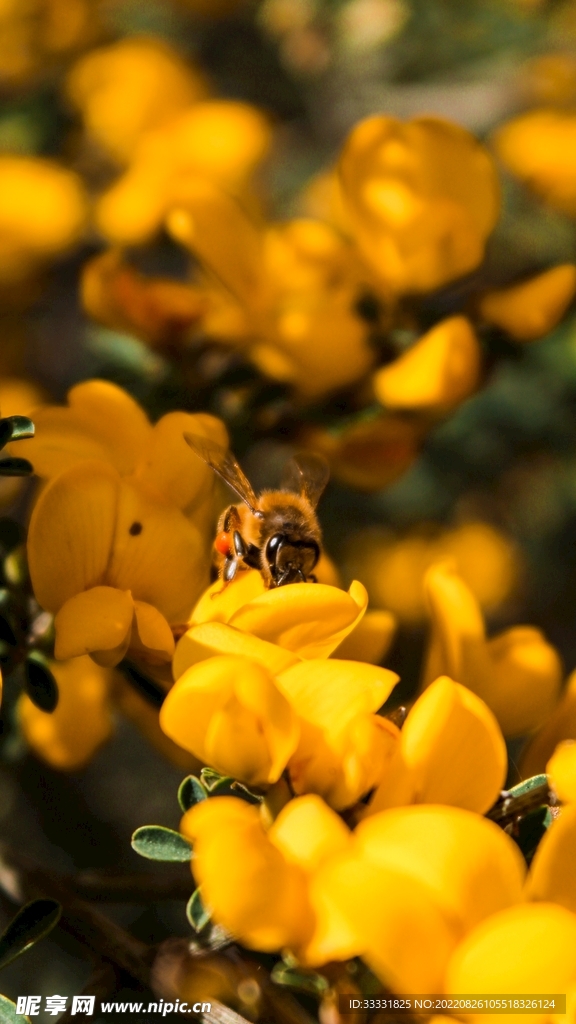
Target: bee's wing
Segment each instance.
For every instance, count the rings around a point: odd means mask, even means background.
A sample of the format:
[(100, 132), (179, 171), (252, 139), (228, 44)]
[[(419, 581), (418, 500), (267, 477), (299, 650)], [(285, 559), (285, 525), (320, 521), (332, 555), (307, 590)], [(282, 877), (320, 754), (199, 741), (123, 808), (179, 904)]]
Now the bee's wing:
[(287, 464), (284, 471), (281, 484), (282, 488), (303, 495), (315, 509), (326, 486), (329, 478), (329, 465), (322, 455), (306, 452), (295, 455)]
[(230, 450), (200, 435), (185, 432), (184, 439), (191, 448), (224, 482), (230, 486), (248, 507), (253, 514), (260, 515), (258, 511), (258, 500), (248, 480)]

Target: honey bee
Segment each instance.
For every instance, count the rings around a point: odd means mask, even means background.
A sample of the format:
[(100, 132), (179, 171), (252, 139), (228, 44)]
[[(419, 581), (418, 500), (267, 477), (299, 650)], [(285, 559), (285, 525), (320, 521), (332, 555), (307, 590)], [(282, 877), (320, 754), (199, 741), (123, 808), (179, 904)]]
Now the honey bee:
[(251, 567), (259, 570), (267, 587), (274, 588), (297, 582), (317, 582), (313, 572), (321, 553), (321, 533), (315, 510), (328, 481), (329, 469), (323, 457), (310, 453), (299, 454), (291, 459), (286, 466), (279, 491), (264, 491), (257, 496), (232, 453), (214, 442), (198, 435), (186, 433), (184, 438), (193, 451), (242, 499), (243, 506), (231, 505), (220, 516), (215, 544), (220, 577), (225, 586), (234, 579), (238, 571)]

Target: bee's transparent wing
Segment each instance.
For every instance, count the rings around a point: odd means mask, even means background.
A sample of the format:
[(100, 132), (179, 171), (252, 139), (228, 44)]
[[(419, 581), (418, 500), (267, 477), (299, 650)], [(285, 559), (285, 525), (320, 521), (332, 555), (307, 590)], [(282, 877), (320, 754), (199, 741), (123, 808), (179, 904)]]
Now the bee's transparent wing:
[(287, 464), (284, 471), (281, 484), (282, 488), (301, 495), (305, 497), (315, 509), (326, 486), (329, 478), (329, 465), (322, 455), (306, 452), (295, 455)]
[(257, 508), (258, 500), (249, 482), (231, 451), (203, 436), (185, 432), (184, 439), (194, 452), (237, 494), (248, 507), (253, 514), (260, 515)]

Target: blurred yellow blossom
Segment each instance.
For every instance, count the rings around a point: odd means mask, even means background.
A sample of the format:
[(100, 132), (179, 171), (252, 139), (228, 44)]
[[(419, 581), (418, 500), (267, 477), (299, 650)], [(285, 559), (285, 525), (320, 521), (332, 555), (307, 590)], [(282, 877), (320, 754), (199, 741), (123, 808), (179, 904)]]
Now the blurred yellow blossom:
[(576, 292), (576, 265), (569, 263), (554, 267), (519, 284), (486, 293), (479, 302), (479, 311), (483, 319), (505, 330), (515, 341), (531, 341), (542, 337), (554, 328), (563, 317)]
[(191, 184), (196, 178), (205, 179), (235, 193), (244, 191), (252, 173), (268, 152), (271, 139), (269, 123), (264, 114), (248, 104), (230, 100), (215, 100), (196, 103), (163, 125), (143, 133), (134, 151), (133, 158), (126, 172), (101, 197), (95, 210), (98, 228), (113, 244), (130, 245), (146, 242), (161, 227), (168, 212), (185, 201)]
[(576, 116), (573, 112), (549, 109), (536, 109), (522, 115), (499, 128), (494, 135), (494, 145), (497, 153), (507, 168), (554, 208), (571, 216), (576, 215)]
[(66, 87), (68, 98), (81, 113), (89, 136), (120, 164), (129, 163), (140, 137), (148, 130), (156, 128), (197, 101), (205, 98), (208, 90), (202, 74), (157, 37), (136, 36), (123, 39), (108, 46), (90, 51), (75, 64), (69, 74)]
[(25, 693), (19, 698), (18, 713), (24, 736), (34, 753), (56, 769), (77, 770), (90, 760), (99, 747), (109, 739), (113, 731), (112, 696), (113, 674), (110, 670), (98, 667), (87, 655), (62, 662), (50, 662), (50, 669), (58, 684), (59, 698), (56, 709), (50, 713), (40, 710)]
[(185, 430), (207, 434), (221, 442), (227, 439), (221, 422), (205, 414), (168, 413), (153, 427), (136, 402), (116, 386), (103, 381), (88, 381), (71, 389), (68, 408), (45, 407), (36, 414), (36, 437), (24, 443), (38, 475), (51, 479), (34, 508), (29, 531), (28, 550), (31, 578), (40, 605), (55, 614), (56, 656), (62, 660), (90, 652), (101, 664), (116, 665), (131, 646), (135, 655), (154, 664), (170, 661), (175, 647), (170, 626), (182, 623), (207, 579), (213, 507), (213, 474), (193, 456), (182, 436)]
[(562, 677), (562, 666), (558, 654), (538, 629), (528, 626), (513, 627), (487, 641), (482, 614), (477, 600), (458, 574), (453, 563), (440, 563), (427, 570), (424, 582), (431, 620), (431, 631), (422, 686), (426, 686), (441, 674), (446, 674), (466, 686), (482, 698), (495, 714), (506, 737), (533, 732), (553, 710), (558, 698)]
[(433, 412), (446, 412), (458, 405), (474, 391), (478, 384), (480, 372), (480, 348), (478, 340), (469, 321), (464, 316), (453, 316), (436, 325), (392, 363), (380, 369), (374, 374), (373, 383), (376, 396), (383, 406), (393, 410), (412, 409)]
[[(208, 182), (189, 182), (187, 197), (182, 196), (181, 206), (172, 210), (167, 219), (168, 231), (200, 260), (205, 270), (220, 282), (220, 289), (213, 288), (206, 294), (212, 305), (203, 320), (203, 329), (211, 336), (243, 346), (257, 366), (272, 378), (296, 385), (299, 394), (309, 400), (360, 379), (373, 364), (374, 353), (368, 342), (368, 326), (353, 308), (360, 289), (360, 273), (352, 247), (330, 225), (304, 218), (264, 227), (249, 217), (237, 203)], [(241, 264), (236, 258), (238, 250), (244, 252)]]
[(448, 530), (442, 530), (431, 524), (427, 530), (425, 524), (399, 538), (380, 528), (369, 528), (352, 536), (347, 548), (345, 559), (349, 573), (363, 582), (367, 589), (371, 603), (377, 608), (389, 609), (403, 622), (417, 623), (426, 617), (426, 608), (423, 580), (426, 572), (433, 564), (448, 559), (453, 559), (460, 576), (486, 611), (496, 608), (511, 594), (518, 580), (521, 568), (519, 555), (509, 538), (487, 523), (472, 521)]
[(348, 486), (364, 492), (370, 492), (379, 490), (396, 480), (417, 458), (426, 430), (423, 424), (414, 419), (388, 413), (380, 410), (377, 415), (372, 414), (362, 417), (350, 424), (339, 424), (333, 429), (318, 426), (305, 428), (301, 439), (306, 446), (323, 454), (329, 462), (332, 476)]
[(558, 744), (565, 740), (576, 740), (576, 672), (572, 672), (563, 691), (560, 699), (552, 713), (524, 750), (520, 763), (520, 768), (523, 778), (527, 778), (545, 771), (545, 767)]
[(330, 805), (338, 808), (352, 805), (380, 780), (397, 741), (398, 730), (387, 720), (373, 714), (384, 704), (398, 678), (393, 672), (358, 662), (312, 659), (303, 661), (259, 640), (229, 654), (207, 658), (187, 669), (166, 697), (161, 712), (160, 725), (173, 740), (207, 763), (248, 783), (261, 786), (276, 781), (287, 765), (293, 790), (299, 794), (310, 792), (321, 794)]
[(552, 757), (545, 768), (549, 778), (550, 784), (559, 799), (564, 803), (571, 803), (576, 801), (576, 739), (570, 739), (562, 742), (557, 746)]
[(98, 4), (88, 0), (4, 0), (0, 9), (0, 81), (4, 87), (21, 86), (33, 79), (44, 77), (55, 61), (95, 40), (102, 30), (98, 15)]
[(10, 286), (42, 267), (44, 263), (68, 249), (81, 239), (87, 216), (87, 201), (80, 178), (73, 172), (53, 162), (38, 158), (0, 155), (0, 285)]
[(399, 293), (429, 291), (472, 271), (482, 260), (486, 241), (496, 222), (499, 211), (499, 188), (495, 169), (488, 153), (475, 138), (461, 127), (429, 116), (402, 123), (390, 117), (378, 115), (365, 119), (353, 129), (344, 146), (339, 165), (345, 210), (353, 237), (366, 263), (383, 289)]
[(122, 250), (110, 249), (88, 261), (82, 269), (81, 294), (84, 307), (91, 316), (113, 330), (136, 334), (153, 347), (173, 347), (192, 326), (199, 322), (207, 307), (207, 301), (201, 290), (191, 284), (160, 277), (150, 278), (140, 273), (124, 260)]
[(546, 831), (539, 844), (531, 864), (526, 884), (525, 895), (529, 900), (542, 902), (552, 902), (576, 913), (576, 882), (574, 872), (574, 856), (576, 848), (576, 806), (564, 807)]
[(440, 677), (428, 687), (411, 708), (400, 734), (400, 740), (392, 762), (369, 805), (369, 814), (394, 806), (413, 803), (436, 803), (456, 806), (483, 814), (494, 804), (505, 782), (507, 765), (505, 742), (495, 718), (484, 702), (469, 690), (446, 677)]

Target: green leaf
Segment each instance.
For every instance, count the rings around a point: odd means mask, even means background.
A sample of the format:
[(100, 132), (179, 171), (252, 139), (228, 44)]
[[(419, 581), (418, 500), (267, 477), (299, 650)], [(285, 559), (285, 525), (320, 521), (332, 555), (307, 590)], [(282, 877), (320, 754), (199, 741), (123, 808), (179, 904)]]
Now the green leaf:
[(43, 711), (50, 713), (54, 711), (58, 703), (58, 689), (56, 681), (43, 655), (38, 652), (31, 652), (25, 661), (25, 690), (32, 702)]
[(189, 775), (182, 782), (178, 790), (178, 802), (183, 812), (189, 811), (189, 809), (207, 798), (207, 792), (199, 779), (195, 776)]
[(192, 846), (180, 833), (162, 826), (151, 825), (141, 827), (134, 832), (131, 842), (132, 848), (140, 855), (152, 860), (171, 862), (181, 862), (190, 861), (192, 856)]
[(0, 1024), (31, 1024), (29, 1017), (25, 1015), (16, 1013), (16, 1004), (0, 993)]
[(272, 981), (279, 985), (285, 986), (295, 990), (312, 994), (316, 996), (323, 996), (329, 988), (329, 984), (326, 978), (316, 972), (300, 970), (295, 969), (282, 962), (278, 962), (273, 968), (271, 974)]
[(230, 778), (222, 775), (214, 769), (205, 766), (201, 771), (200, 778), (203, 785), (208, 791), (211, 791), (213, 787), (224, 779), (230, 781), (234, 781)]
[(14, 458), (8, 457), (0, 460), (0, 476), (9, 476), (13, 477), (24, 476), (29, 476), (34, 472), (32, 464), (28, 460), (20, 458)]
[(516, 799), (519, 797), (529, 793), (533, 790), (546, 785), (547, 783), (547, 778), (546, 774), (539, 774), (521, 782), (508, 791), (508, 796)]
[(207, 791), (209, 796), (220, 796), (231, 795), (239, 797), (252, 804), (258, 804), (262, 802), (263, 797), (253, 793), (244, 785), (231, 777), (222, 775), (210, 767), (202, 769), (200, 777), (202, 784)]
[(202, 900), (201, 895), (200, 888), (197, 888), (193, 893), (188, 902), (186, 909), (186, 915), (191, 926), (198, 933), (202, 931), (210, 921), (213, 912), (205, 906)]
[(19, 545), (10, 552), (4, 560), (3, 569), (7, 581), (14, 586), (21, 586), (27, 578), (28, 570), (26, 555), (26, 550), (24, 545)]
[(0, 968), (4, 967), (18, 957), (30, 947), (48, 934), (59, 921), (61, 914), (61, 907), (59, 903), (51, 898), (34, 900), (22, 908), (12, 920), (0, 937)]
[(22, 416), (12, 416), (1, 422), (9, 422), (11, 425), (11, 440), (14, 441), (31, 438), (35, 436), (35, 428), (34, 424), (29, 418)]

